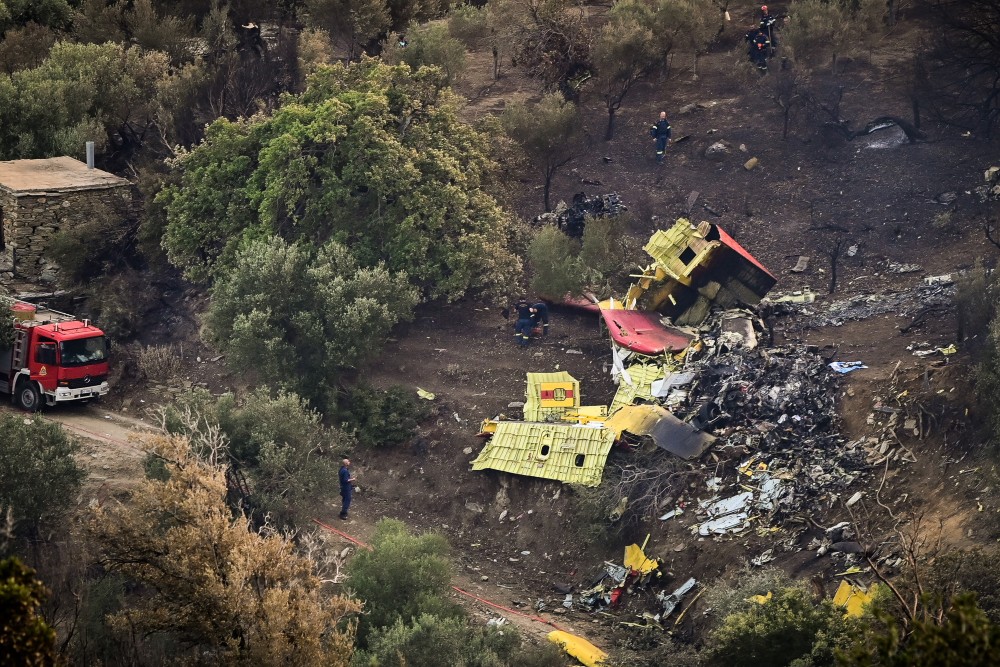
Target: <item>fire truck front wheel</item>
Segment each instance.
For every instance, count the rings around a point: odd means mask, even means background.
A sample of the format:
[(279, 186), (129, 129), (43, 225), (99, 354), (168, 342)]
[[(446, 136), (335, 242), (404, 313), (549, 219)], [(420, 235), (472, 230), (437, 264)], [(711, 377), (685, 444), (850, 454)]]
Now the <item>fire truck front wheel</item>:
[(39, 410), (41, 406), (41, 396), (35, 384), (31, 381), (25, 380), (19, 384), (17, 392), (17, 401), (19, 406), (24, 410), (30, 412), (35, 412)]

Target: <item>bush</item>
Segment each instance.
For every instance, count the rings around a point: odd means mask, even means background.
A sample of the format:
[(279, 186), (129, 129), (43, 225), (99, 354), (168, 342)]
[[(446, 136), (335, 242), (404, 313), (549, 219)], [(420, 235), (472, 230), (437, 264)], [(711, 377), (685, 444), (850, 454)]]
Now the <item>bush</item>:
[(385, 61), (391, 64), (405, 63), (415, 70), (423, 66), (438, 66), (445, 74), (446, 81), (450, 84), (455, 84), (466, 67), (465, 48), (462, 42), (450, 35), (448, 25), (436, 24), (426, 26), (407, 33), (408, 44), (404, 48), (399, 45), (399, 35), (390, 34), (382, 56)]
[(401, 444), (413, 437), (418, 424), (429, 415), (429, 409), (415, 397), (412, 391), (396, 386), (383, 390), (365, 385), (360, 385), (347, 391), (338, 406), (338, 414), (344, 428), (351, 431), (361, 445), (372, 448), (391, 447)]
[(39, 608), (50, 594), (42, 582), (37, 579), (33, 570), (25, 566), (16, 558), (0, 559), (0, 608), (2, 612), (2, 622), (0, 626), (0, 665), (55, 665), (61, 663), (56, 649), (56, 631), (39, 615)]
[(500, 667), (504, 665), (522, 665), (521, 660), (511, 661), (521, 643), (517, 632), (512, 628), (473, 627), (465, 617), (443, 618), (423, 613), (409, 625), (398, 619), (394, 625), (374, 631), (368, 640), (369, 649), (355, 656), (354, 664), (358, 666), (403, 664), (424, 667), (452, 667), (459, 664), (465, 667)]
[(408, 625), (426, 613), (443, 619), (460, 618), (463, 614), (462, 609), (447, 598), (451, 577), (448, 544), (442, 536), (431, 533), (411, 535), (400, 520), (384, 519), (377, 523), (371, 551), (360, 550), (348, 564), (348, 586), (358, 598), (364, 602), (365, 613), (360, 620), (358, 628), (358, 646), (369, 646), (369, 636), (378, 629), (390, 628), (398, 622)]
[(989, 345), (990, 324), (998, 314), (997, 305), (1000, 298), (1000, 275), (997, 271), (988, 269), (977, 259), (972, 270), (967, 273), (958, 281), (955, 298), (958, 314), (959, 340), (966, 343), (966, 347), (981, 350)]
[(635, 254), (635, 245), (627, 231), (629, 219), (627, 213), (608, 217), (589, 219), (584, 229), (579, 259), (579, 264), (586, 269), (585, 279), (588, 287), (600, 294), (614, 292), (614, 283), (627, 278), (633, 265), (631, 259)]
[[(319, 414), (298, 395), (282, 392), (273, 397), (266, 389), (259, 389), (240, 399), (231, 394), (215, 397), (203, 389), (180, 396), (175, 404), (162, 408), (163, 424), (169, 433), (190, 436), (195, 443), (210, 440), (212, 429), (218, 429), (228, 443), (227, 456), (233, 466), (246, 475), (249, 485), (249, 496), (241, 496), (247, 489), (230, 489), (234, 500), (242, 503), (259, 519), (268, 513), (277, 526), (301, 525), (315, 515), (318, 508), (336, 496), (339, 490), (337, 473), (339, 456), (352, 443), (344, 433), (323, 427)], [(147, 472), (156, 473), (155, 466)]]
[(1, 414), (0, 419), (0, 508), (11, 511), (17, 530), (35, 536), (43, 522), (60, 515), (74, 503), (85, 475), (74, 459), (80, 445), (68, 437), (60, 425), (37, 417), (31, 418), (16, 414)]
[(853, 623), (844, 618), (843, 610), (835, 607), (828, 599), (815, 603), (804, 588), (796, 586), (772, 590), (773, 598), (763, 604), (745, 601), (743, 610), (730, 613), (711, 634), (708, 644), (708, 664), (723, 667), (758, 667), (762, 665), (784, 666), (789, 665), (816, 667), (835, 665), (835, 650), (848, 646), (850, 637), (857, 629)]
[(252, 373), (269, 385), (297, 393), (323, 404), (343, 370), (364, 362), (380, 350), (394, 324), (410, 319), (419, 294), (402, 273), (391, 273), (380, 264), (372, 268), (360, 268), (346, 246), (331, 241), (314, 253), (303, 244), (288, 244), (277, 236), (248, 243), (238, 255), (236, 265), (220, 277), (213, 291), (207, 322), (212, 339), (227, 356), (227, 364), (237, 371)]
[(134, 237), (134, 227), (113, 218), (99, 217), (61, 231), (54, 236), (48, 248), (49, 257), (60, 267), (59, 281), (67, 285), (78, 284), (107, 271), (110, 266), (121, 262), (121, 253), (128, 249), (130, 236)]
[(579, 264), (578, 257), (580, 246), (579, 242), (569, 237), (553, 226), (545, 226), (537, 232), (528, 249), (528, 257), (531, 274), (531, 291), (544, 298), (559, 301), (567, 294), (578, 294), (584, 287), (583, 272)]
[(173, 345), (153, 345), (139, 347), (136, 356), (136, 361), (139, 370), (143, 377), (150, 382), (166, 384), (178, 377), (182, 369), (182, 361)]

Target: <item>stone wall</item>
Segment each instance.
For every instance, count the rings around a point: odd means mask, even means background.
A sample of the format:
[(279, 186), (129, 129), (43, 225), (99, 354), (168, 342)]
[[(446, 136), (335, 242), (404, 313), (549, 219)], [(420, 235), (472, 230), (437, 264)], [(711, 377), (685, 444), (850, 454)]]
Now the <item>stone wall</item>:
[(53, 237), (59, 232), (98, 218), (116, 218), (123, 219), (128, 216), (131, 205), (131, 188), (127, 185), (117, 187), (14, 197), (8, 193), (0, 192), (0, 205), (3, 209), (6, 241), (9, 249), (13, 248), (13, 275), (19, 278), (49, 282), (54, 281), (58, 274), (58, 268), (46, 255), (46, 250)]
[(5, 247), (0, 253), (0, 278), (7, 280), (13, 279), (13, 255), (12, 250), (13, 246), (12, 242), (13, 232), (13, 220), (10, 215), (16, 208), (16, 199), (4, 191), (0, 190), (0, 217), (2, 217), (2, 232), (5, 243)]

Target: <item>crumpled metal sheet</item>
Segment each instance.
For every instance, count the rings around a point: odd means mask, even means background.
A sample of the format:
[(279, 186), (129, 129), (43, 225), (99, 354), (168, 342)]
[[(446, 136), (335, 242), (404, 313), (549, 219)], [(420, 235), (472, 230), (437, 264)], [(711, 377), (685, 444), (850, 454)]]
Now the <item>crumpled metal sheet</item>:
[(619, 439), (623, 433), (650, 438), (656, 446), (685, 459), (699, 458), (715, 442), (715, 437), (698, 430), (691, 425), (680, 420), (667, 410), (657, 405), (628, 405), (619, 409), (604, 423), (605, 427), (615, 431)]

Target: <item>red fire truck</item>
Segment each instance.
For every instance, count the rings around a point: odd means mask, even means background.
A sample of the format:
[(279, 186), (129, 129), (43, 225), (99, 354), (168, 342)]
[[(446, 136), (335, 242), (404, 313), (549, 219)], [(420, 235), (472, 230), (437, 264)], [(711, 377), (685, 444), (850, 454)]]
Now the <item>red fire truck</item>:
[(15, 299), (7, 323), (0, 322), (0, 326), (12, 327), (13, 331), (4, 331), (0, 343), (0, 391), (10, 393), (14, 402), (26, 411), (35, 411), (41, 408), (42, 401), (51, 406), (61, 402), (85, 400), (105, 395), (109, 391), (108, 378), (108, 344), (103, 332), (86, 320), (80, 321), (70, 315)]

